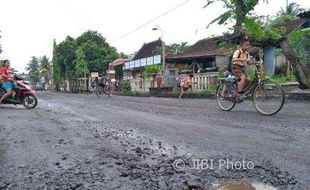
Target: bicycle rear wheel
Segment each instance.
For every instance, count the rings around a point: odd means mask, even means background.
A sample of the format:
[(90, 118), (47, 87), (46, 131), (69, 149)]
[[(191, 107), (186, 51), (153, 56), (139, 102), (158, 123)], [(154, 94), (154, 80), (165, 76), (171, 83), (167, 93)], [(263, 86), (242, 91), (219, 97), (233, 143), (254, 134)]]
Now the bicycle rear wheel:
[(233, 109), (236, 104), (235, 100), (234, 102), (233, 100), (232, 93), (230, 93), (229, 89), (225, 88), (225, 83), (221, 83), (223, 84), (220, 84), (217, 90), (217, 103), (221, 110), (225, 111), (229, 111)]
[(98, 98), (102, 98), (104, 95), (105, 94), (103, 88), (99, 86), (95, 88), (97, 89), (95, 91)]
[(268, 116), (274, 115), (275, 114), (279, 112), (282, 108), (284, 104), (285, 100), (285, 94), (281, 86), (277, 83), (273, 81), (269, 80), (265, 80), (258, 84), (253, 93), (253, 100), (254, 106), (257, 111), (263, 115)]

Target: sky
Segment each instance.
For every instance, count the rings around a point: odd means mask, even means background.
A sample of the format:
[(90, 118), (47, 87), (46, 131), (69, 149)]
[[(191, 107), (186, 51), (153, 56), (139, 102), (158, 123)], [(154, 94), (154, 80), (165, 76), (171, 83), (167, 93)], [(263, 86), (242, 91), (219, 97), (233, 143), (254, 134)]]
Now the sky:
[[(153, 31), (154, 26), (159, 25), (163, 32), (163, 37), (166, 44), (185, 42), (192, 44), (201, 39), (215, 35), (220, 35), (228, 29), (228, 26), (219, 26), (215, 24), (206, 29), (207, 24), (219, 15), (223, 10), (221, 3), (217, 3), (204, 9), (203, 8), (207, 0), (94, 0), (0, 0), (0, 25), (1, 35), (0, 42), (3, 51), (0, 55), (0, 59), (11, 59), (11, 66), (23, 73), (27, 64), (32, 56), (36, 56), (41, 57), (46, 54), (51, 60), (52, 54), (53, 38), (58, 44), (62, 41), (69, 35), (75, 38), (88, 30), (95, 30), (102, 34), (112, 46), (116, 47), (119, 52), (123, 52), (129, 54), (139, 50), (143, 43), (153, 41), (161, 37), (160, 31)], [(254, 12), (260, 15), (275, 15), (280, 9), (286, 5), (286, 0), (269, 0), (269, 4), (261, 3), (255, 8)], [(305, 8), (310, 8), (310, 0), (289, 0), (289, 2), (296, 2)], [(157, 19), (153, 19), (172, 9), (174, 10)], [(134, 30), (142, 25), (140, 29)], [(128, 36), (123, 35), (130, 32)], [(182, 4), (179, 8), (174, 8)]]

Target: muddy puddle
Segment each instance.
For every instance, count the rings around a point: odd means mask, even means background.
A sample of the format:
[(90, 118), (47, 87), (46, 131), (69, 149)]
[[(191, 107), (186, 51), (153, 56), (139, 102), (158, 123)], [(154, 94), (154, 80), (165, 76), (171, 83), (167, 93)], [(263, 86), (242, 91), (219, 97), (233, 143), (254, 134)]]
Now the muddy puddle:
[(277, 188), (273, 187), (272, 186), (260, 183), (251, 183), (247, 181), (244, 181), (240, 182), (232, 183), (228, 183), (214, 184), (212, 190), (277, 190)]

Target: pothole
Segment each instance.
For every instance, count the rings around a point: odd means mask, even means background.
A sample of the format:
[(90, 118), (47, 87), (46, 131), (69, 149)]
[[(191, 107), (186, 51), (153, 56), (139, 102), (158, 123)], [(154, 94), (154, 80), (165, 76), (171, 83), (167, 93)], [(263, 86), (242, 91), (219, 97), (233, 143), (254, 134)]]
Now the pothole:
[(253, 183), (246, 181), (240, 181), (242, 182), (229, 183), (213, 184), (213, 186), (212, 190), (277, 190), (277, 188), (271, 186), (266, 184), (260, 183)]

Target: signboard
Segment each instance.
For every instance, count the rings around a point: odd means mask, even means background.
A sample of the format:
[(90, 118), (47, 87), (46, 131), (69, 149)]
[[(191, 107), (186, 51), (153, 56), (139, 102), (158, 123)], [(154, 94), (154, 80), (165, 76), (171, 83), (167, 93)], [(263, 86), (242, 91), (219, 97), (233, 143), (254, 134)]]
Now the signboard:
[(147, 60), (147, 65), (153, 65), (154, 61), (153, 63), (153, 57), (148, 57)]
[(134, 68), (134, 61), (130, 61), (130, 69)]
[(130, 69), (130, 63), (129, 62), (125, 62), (124, 67), (125, 71), (126, 70)]
[(115, 74), (115, 70), (107, 70), (107, 74)]
[(141, 64), (141, 67), (145, 67), (147, 64), (147, 59), (145, 58), (140, 60)]
[(91, 72), (91, 78), (98, 78), (99, 77), (99, 73), (97, 72)]
[(156, 55), (158, 56), (154, 56), (154, 64), (160, 64), (161, 62), (161, 55)]
[(134, 61), (135, 65), (135, 68), (137, 68), (141, 66), (140, 64), (140, 60), (136, 60)]

